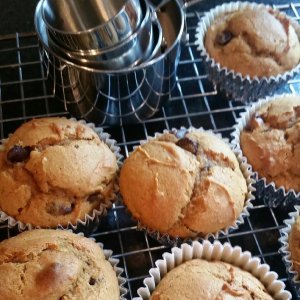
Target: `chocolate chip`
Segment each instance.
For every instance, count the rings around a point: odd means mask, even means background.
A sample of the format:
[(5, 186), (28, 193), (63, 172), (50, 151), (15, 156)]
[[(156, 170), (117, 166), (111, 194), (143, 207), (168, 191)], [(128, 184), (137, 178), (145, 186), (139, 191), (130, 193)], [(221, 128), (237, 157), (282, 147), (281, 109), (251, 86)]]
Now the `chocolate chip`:
[(96, 280), (96, 279), (92, 277), (91, 277), (89, 281), (89, 284), (93, 286), (94, 284), (95, 286)]
[(69, 206), (61, 206), (59, 212), (63, 215), (64, 215), (68, 214), (72, 212), (75, 206), (76, 205), (72, 204)]
[(297, 117), (300, 117), (300, 106), (295, 106), (294, 109), (295, 113)]
[(59, 203), (51, 203), (47, 208), (47, 212), (55, 216), (59, 216), (66, 215), (70, 213), (74, 210), (75, 204), (73, 203), (63, 203), (65, 204)]
[(103, 198), (102, 194), (98, 193), (97, 193), (90, 195), (87, 199), (87, 201), (91, 203), (98, 202), (102, 200), (103, 200)]
[(284, 134), (284, 139), (287, 140), (289, 139), (289, 134), (290, 133), (286, 132)]
[(8, 151), (7, 156), (7, 160), (13, 163), (22, 162), (29, 158), (31, 150), (31, 148), (32, 147), (28, 146), (23, 147), (19, 145), (15, 145)]
[(198, 144), (190, 139), (186, 137), (177, 141), (176, 145), (190, 152), (195, 155), (197, 154), (198, 146)]
[(233, 35), (230, 31), (226, 30), (225, 30), (222, 32), (217, 34), (216, 37), (216, 43), (222, 46), (223, 46), (230, 42), (233, 37)]

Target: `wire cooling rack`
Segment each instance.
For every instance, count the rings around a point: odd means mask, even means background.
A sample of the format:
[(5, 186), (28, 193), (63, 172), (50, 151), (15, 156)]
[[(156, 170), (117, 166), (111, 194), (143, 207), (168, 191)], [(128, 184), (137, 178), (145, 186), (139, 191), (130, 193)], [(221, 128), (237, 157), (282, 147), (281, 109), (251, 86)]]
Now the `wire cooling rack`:
[[(195, 30), (198, 22), (204, 13), (194, 6), (187, 11), (187, 19), (188, 31), (190, 39), (188, 43), (182, 47), (182, 52), (178, 70), (178, 77), (177, 84), (171, 95), (171, 102), (152, 118), (142, 123), (117, 127), (104, 127), (118, 143), (125, 157), (139, 141), (167, 129), (191, 126), (214, 130), (229, 138), (237, 118), (246, 107), (243, 103), (231, 101), (226, 95), (218, 91), (208, 80), (194, 42)], [(0, 36), (0, 133), (1, 139), (6, 137), (18, 127), (21, 123), (34, 117), (57, 116), (70, 116), (64, 110), (64, 104), (52, 96), (53, 91), (48, 88), (46, 75), (43, 69), (38, 48), (38, 42), (35, 33), (17, 34)], [(141, 231), (136, 231), (136, 222), (132, 220), (119, 199), (114, 206), (101, 221), (98, 230), (91, 235), (97, 240), (104, 243), (105, 248), (113, 250), (114, 256), (120, 260), (120, 266), (124, 268), (124, 272), (127, 279), (128, 300), (137, 295), (135, 290), (142, 285), (143, 279), (148, 276), (148, 270), (153, 267), (155, 260), (161, 258), (163, 253), (171, 248), (160, 244)], [(293, 294), (293, 300), (297, 297), (287, 278), (285, 268), (278, 250), (280, 246), (278, 241), (279, 235), (279, 229), (283, 227), (283, 220), (288, 217), (288, 212), (281, 209), (275, 209), (266, 207), (261, 199), (255, 199), (254, 207), (250, 212), (250, 216), (245, 218), (245, 224), (235, 231), (226, 236), (220, 237), (220, 241), (237, 245), (261, 258), (262, 262), (269, 264), (271, 269), (279, 274), (279, 278), (285, 282), (288, 288)], [(276, 7), (299, 21), (300, 4), (292, 3)], [(280, 92), (300, 93), (300, 76), (287, 84)], [(8, 229), (7, 224), (3, 223), (0, 226), (0, 241), (18, 233), (14, 230)]]

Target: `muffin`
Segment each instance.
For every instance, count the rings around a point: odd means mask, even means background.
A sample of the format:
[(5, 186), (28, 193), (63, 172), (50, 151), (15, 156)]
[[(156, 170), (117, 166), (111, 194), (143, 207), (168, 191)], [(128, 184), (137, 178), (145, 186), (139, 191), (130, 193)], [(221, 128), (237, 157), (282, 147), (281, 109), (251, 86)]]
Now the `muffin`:
[(0, 154), (0, 209), (9, 216), (19, 221), (41, 227), (55, 227), (59, 225), (66, 226), (70, 223), (74, 224), (79, 220), (85, 220), (86, 215), (92, 215), (94, 209), (108, 206), (114, 194), (118, 167), (116, 157), (107, 144), (102, 141), (94, 130), (82, 123), (64, 118), (42, 118), (32, 120), (20, 126), (3, 144)]
[(300, 193), (300, 134), (300, 96), (286, 96), (277, 97), (258, 106), (256, 110), (251, 115), (245, 127), (240, 134), (240, 144), (243, 155), (247, 157), (248, 162), (258, 174), (258, 176), (266, 178), (267, 183), (274, 182), (276, 187), (282, 186), (287, 190), (292, 189)]
[(220, 299), (254, 299), (258, 300), (275, 299), (291, 299), (291, 294), (284, 290), (284, 283), (277, 280), (278, 274), (269, 271), (269, 266), (265, 264), (261, 264), (258, 258), (252, 257), (249, 252), (242, 252), (240, 247), (233, 247), (228, 243), (222, 244), (216, 240), (213, 244), (206, 240), (202, 243), (194, 242), (191, 244), (182, 244), (180, 248), (174, 247), (170, 253), (164, 253), (162, 259), (156, 261), (154, 265), (157, 266), (149, 271), (151, 277), (145, 278), (144, 283), (145, 287), (139, 288), (137, 292), (139, 297), (134, 300), (190, 299), (199, 299), (203, 300)]
[(219, 15), (209, 27), (205, 36), (205, 47), (210, 57), (211, 57), (222, 66), (242, 74), (243, 76), (258, 77), (265, 77), (276, 76), (294, 68), (300, 61), (300, 43), (296, 32), (299, 28), (298, 24), (290, 21), (287, 17), (282, 15), (277, 11), (264, 7), (252, 9), (247, 8), (226, 13)]
[(161, 280), (152, 294), (150, 300), (169, 299), (175, 300), (178, 299), (228, 299), (256, 299), (269, 300), (273, 299), (268, 293), (263, 285), (259, 280), (249, 273), (227, 263), (219, 261), (207, 261), (200, 259), (193, 259), (181, 264), (167, 273), (165, 277)]
[(285, 226), (280, 229), (280, 236), (279, 241), (281, 244), (279, 251), (282, 255), (283, 261), (286, 267), (287, 274), (292, 284), (297, 291), (299, 297), (300, 293), (300, 246), (299, 248), (300, 242), (300, 216), (299, 218), (300, 206), (296, 205), (294, 211), (289, 213), (289, 219), (284, 220)]
[(267, 95), (271, 95), (300, 71), (300, 25), (283, 13), (261, 4), (245, 2), (230, 2), (216, 7), (207, 13), (198, 25), (196, 39), (204, 64), (210, 79), (235, 100), (246, 102), (254, 101)]
[(212, 133), (198, 130), (190, 131), (185, 130), (172, 133), (165, 133), (143, 144), (135, 149), (124, 162), (120, 175), (120, 191), (125, 204), (133, 216), (144, 226), (151, 230), (174, 237), (186, 238), (199, 235), (204, 236), (209, 233), (215, 233), (229, 226), (233, 225), (243, 209), (248, 192), (246, 179), (240, 169), (238, 160), (227, 144), (218, 137)]
[(24, 232), (15, 237), (0, 242), (0, 299), (13, 300), (21, 299), (25, 300), (44, 299), (79, 299), (98, 299), (120, 299), (120, 292), (117, 275), (110, 262), (106, 260), (104, 253), (100, 247), (93, 241), (84, 237), (66, 231), (46, 229), (36, 229), (36, 230)]
[(298, 216), (293, 225), (288, 239), (289, 243), (289, 249), (291, 254), (291, 258), (293, 266), (293, 268), (298, 274), (298, 279), (299, 281), (300, 267), (300, 246), (299, 248), (300, 242), (300, 220), (299, 216)]

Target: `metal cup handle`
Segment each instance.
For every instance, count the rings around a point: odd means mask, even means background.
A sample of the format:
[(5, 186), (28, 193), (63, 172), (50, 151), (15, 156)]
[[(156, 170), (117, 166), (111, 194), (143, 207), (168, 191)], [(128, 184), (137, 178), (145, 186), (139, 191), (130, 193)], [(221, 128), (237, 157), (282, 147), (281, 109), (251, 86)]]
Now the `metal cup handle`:
[[(186, 9), (192, 6), (204, 1), (205, 0), (174, 0), (176, 1), (180, 4), (181, 8), (184, 12), (184, 31), (182, 36), (181, 41), (183, 44), (187, 44), (189, 40), (189, 35), (187, 31), (186, 14)], [(171, 1), (175, 1), (173, 0), (162, 0), (158, 1), (154, 0), (150, 0), (150, 5), (151, 3), (154, 8), (154, 11), (156, 11), (160, 9), (166, 4)]]

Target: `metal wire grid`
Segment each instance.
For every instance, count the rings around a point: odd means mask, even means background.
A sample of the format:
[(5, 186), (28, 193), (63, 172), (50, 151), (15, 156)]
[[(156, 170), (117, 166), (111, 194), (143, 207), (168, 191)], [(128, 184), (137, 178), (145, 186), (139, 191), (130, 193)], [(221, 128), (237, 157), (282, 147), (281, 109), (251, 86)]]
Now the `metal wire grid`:
[[(201, 18), (202, 12), (194, 8), (187, 11), (187, 20), (190, 42), (183, 46), (181, 58), (178, 69), (178, 78), (177, 85), (171, 96), (171, 102), (152, 118), (142, 123), (117, 127), (104, 127), (118, 142), (125, 158), (140, 141), (165, 129), (194, 126), (213, 130), (220, 133), (225, 137), (229, 137), (238, 116), (245, 108), (244, 104), (232, 101), (219, 91), (208, 81), (194, 42), (195, 30), (198, 22)], [(47, 87), (47, 75), (44, 71), (38, 49), (37, 39), (35, 33), (21, 34), (16, 34), (0, 37), (0, 133), (1, 139), (6, 137), (25, 121), (35, 117), (54, 116), (63, 115), (70, 116), (64, 110), (63, 103), (53, 97), (53, 91)], [(97, 231), (91, 235), (98, 241), (103, 242), (106, 249), (112, 249), (115, 257), (119, 259), (127, 280), (128, 300), (137, 295), (135, 290), (142, 285), (143, 279), (149, 275), (148, 270), (153, 267), (156, 260), (162, 257), (162, 253), (171, 249), (160, 244), (141, 231), (136, 231), (136, 222), (131, 218), (119, 198), (115, 205), (101, 221)], [(245, 218), (245, 223), (229, 235), (220, 237), (220, 241), (240, 246), (270, 265), (271, 269), (279, 274), (279, 278), (285, 282), (288, 288), (293, 294), (293, 300), (298, 297), (288, 280), (284, 265), (278, 250), (280, 246), (278, 242), (279, 234), (279, 229), (283, 227), (283, 220), (288, 217), (288, 212), (278, 208), (274, 209), (266, 207), (261, 199), (255, 198), (254, 207), (250, 212), (250, 216)], [(299, 20), (300, 4), (296, 3), (292, 3), (275, 7)], [(279, 92), (300, 93), (300, 75)], [(16, 235), (18, 231), (9, 228), (4, 222), (0, 226), (0, 240)]]

